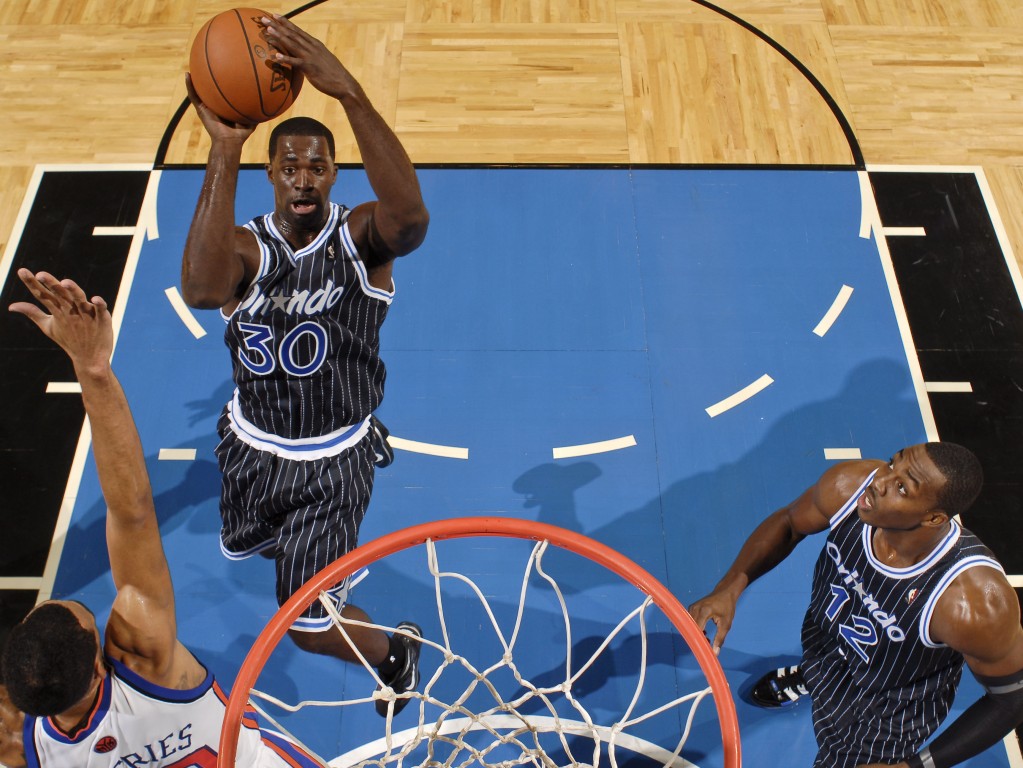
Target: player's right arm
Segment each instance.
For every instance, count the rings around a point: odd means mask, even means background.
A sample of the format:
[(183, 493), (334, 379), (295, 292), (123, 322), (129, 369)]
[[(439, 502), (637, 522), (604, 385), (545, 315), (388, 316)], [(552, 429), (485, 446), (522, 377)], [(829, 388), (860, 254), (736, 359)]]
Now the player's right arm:
[(190, 99), (212, 140), (204, 180), (186, 242), (182, 260), (181, 289), (183, 300), (194, 308), (211, 309), (234, 305), (255, 276), (259, 266), (259, 248), (251, 231), (235, 226), (234, 213), (238, 176), (244, 143), (255, 127), (223, 121), (200, 101), (187, 75), (186, 86)]
[(23, 736), (24, 714), (17, 709), (10, 700), (5, 686), (0, 684), (0, 764), (8, 768), (23, 768), (26, 764), (23, 742)]
[(701, 630), (712, 620), (717, 627), (712, 643), (715, 654), (719, 651), (731, 627), (739, 597), (751, 583), (783, 561), (804, 537), (828, 529), (831, 517), (852, 494), (857, 486), (869, 472), (882, 463), (874, 461), (857, 461), (842, 463), (829, 468), (816, 483), (787, 505), (779, 509), (763, 520), (747, 539), (733, 563), (711, 593), (692, 604), (688, 610)]

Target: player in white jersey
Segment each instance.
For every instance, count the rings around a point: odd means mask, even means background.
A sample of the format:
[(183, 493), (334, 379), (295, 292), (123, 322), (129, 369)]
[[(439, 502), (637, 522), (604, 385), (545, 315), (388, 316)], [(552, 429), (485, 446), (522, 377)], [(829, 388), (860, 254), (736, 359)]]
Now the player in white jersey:
[[(756, 528), (711, 594), (693, 603), (689, 610), (700, 628), (715, 622), (714, 651), (718, 652), (733, 622), (738, 598), (750, 583), (782, 561), (806, 535), (831, 530), (815, 571), (813, 595), (803, 629), (804, 654), (801, 665), (767, 673), (752, 690), (754, 704), (780, 708), (808, 694), (814, 703), (813, 718), (819, 748), (817, 768), (873, 768), (884, 764), (909, 768), (947, 768), (989, 748), (1023, 721), (1023, 637), (1018, 599), (1000, 567), (980, 542), (952, 519), (970, 507), (981, 489), (982, 475), (977, 457), (960, 445), (930, 442), (899, 451), (890, 462), (863, 460), (836, 464), (793, 502), (772, 514)], [(987, 692), (926, 747), (923, 743), (946, 716), (964, 661)]]
[[(124, 393), (110, 366), (113, 341), (111, 317), (103, 298), (89, 299), (74, 282), (22, 269), (17, 274), (48, 313), (28, 302), (13, 303), (10, 310), (27, 316), (72, 358), (92, 432), (92, 449), (107, 508), (107, 547), (116, 594), (102, 635), (93, 613), (79, 602), (63, 600), (46, 600), (10, 631), (3, 655), (3, 684), (0, 688), (0, 761), (10, 768), (27, 765), (31, 768), (215, 768), (226, 698), (211, 674), (177, 638), (174, 595), (140, 440)], [(239, 739), (239, 766), (311, 768), (319, 763), (285, 739), (261, 732), (250, 715)]]
[[(424, 241), (429, 220), (414, 168), (397, 137), (369, 101), (360, 84), (324, 44), (279, 15), (263, 19), (267, 42), (283, 52), (277, 60), (301, 72), (310, 85), (341, 104), (358, 145), (366, 173), (377, 199), (346, 209), (331, 203), (330, 194), (337, 177), (332, 133), (316, 120), (294, 117), (276, 126), (271, 136), (267, 174), (274, 190), (274, 211), (244, 227), (235, 226), (235, 195), (243, 145), (255, 127), (225, 122), (202, 104), (187, 79), (188, 94), (211, 140), (205, 178), (182, 258), (181, 293), (190, 307), (221, 310), (229, 324), (225, 338), (234, 358), (235, 397), (220, 421), (217, 454), (222, 474), (222, 551), (232, 559), (258, 553), (276, 559), (278, 603), (284, 603), (303, 582), (354, 547), (372, 489), (374, 466), (387, 461), (386, 433), (372, 414), (383, 394), (384, 370), (378, 355), (378, 332), (393, 294), (392, 272), (395, 258), (410, 253)], [(301, 649), (354, 662), (361, 657), (377, 668), (381, 680), (397, 694), (413, 689), (418, 681), (419, 627), (404, 621), (393, 635), (366, 626), (348, 626), (353, 647), (334, 629), (322, 605), (314, 604), (288, 632)], [(349, 602), (343, 588), (336, 601), (343, 617), (368, 622), (367, 614)], [(376, 710), (386, 716), (389, 706), (381, 697)], [(394, 701), (395, 713), (411, 700), (406, 697)]]

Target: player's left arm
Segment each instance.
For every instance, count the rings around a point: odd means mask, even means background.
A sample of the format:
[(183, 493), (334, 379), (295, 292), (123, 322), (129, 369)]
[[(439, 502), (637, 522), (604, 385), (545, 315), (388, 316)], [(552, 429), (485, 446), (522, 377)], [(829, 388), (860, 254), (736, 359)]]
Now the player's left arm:
[[(377, 200), (356, 206), (349, 217), (349, 229), (362, 258), (371, 271), (415, 250), (425, 238), (429, 223), (429, 215), (422, 196), (416, 172), (401, 142), (372, 104), (364, 90), (355, 78), (323, 43), (282, 16), (275, 15), (265, 23), (268, 43), (289, 53), (281, 56), (280, 61), (301, 71), (309, 82), (321, 92), (338, 100), (343, 108), (359, 148), (364, 168)], [(377, 287), (390, 287), (389, 271), (386, 285)]]
[(103, 495), (107, 505), (106, 536), (112, 576), (117, 592), (107, 624), (104, 652), (124, 663), (150, 681), (172, 688), (183, 688), (200, 683), (206, 670), (177, 642), (173, 588), (164, 552), (140, 439), (124, 392), (110, 365), (113, 346), (112, 319), (106, 303), (100, 296), (89, 299), (81, 288), (71, 280), (59, 280), (46, 273), (20, 269), (18, 276), (48, 313), (31, 303), (19, 302), (11, 305), (11, 310), (29, 317), (43, 333), (64, 349), (74, 366), (92, 433), (92, 449)]
[(911, 768), (948, 768), (982, 752), (998, 742), (1023, 722), (1023, 629), (1020, 624), (1020, 606), (1014, 590), (1000, 571), (986, 567), (974, 567), (959, 575), (937, 602), (930, 626), (931, 638), (961, 652), (974, 675), (986, 690), (985, 695), (965, 711), (940, 735), (906, 763)]
[(0, 763), (7, 768), (23, 768), (27, 763), (24, 752), (23, 737), (24, 714), (15, 707), (8, 697), (6, 686), (0, 684)]

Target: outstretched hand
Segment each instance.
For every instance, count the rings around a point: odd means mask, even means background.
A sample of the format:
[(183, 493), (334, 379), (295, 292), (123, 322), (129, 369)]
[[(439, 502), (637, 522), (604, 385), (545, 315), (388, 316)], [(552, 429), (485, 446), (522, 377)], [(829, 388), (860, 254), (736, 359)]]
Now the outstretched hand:
[(327, 95), (339, 99), (357, 87), (354, 79), (337, 57), (319, 40), (300, 28), (283, 16), (275, 14), (261, 20), (266, 29), (267, 42), (279, 51), (274, 56), (275, 61), (300, 71), (313, 87)]
[(242, 143), (255, 131), (256, 125), (250, 125), (242, 123), (237, 123), (225, 120), (212, 111), (200, 98), (195, 90), (190, 74), (186, 73), (185, 82), (188, 97), (203, 125), (213, 140), (234, 140)]
[(695, 602), (688, 609), (690, 614), (699, 628), (707, 634), (706, 626), (711, 620), (716, 626), (716, 631), (712, 643), (713, 653), (718, 654), (731, 627), (734, 617), (737, 601), (725, 593), (715, 590), (714, 592)]
[(10, 305), (10, 311), (24, 315), (34, 322), (44, 334), (66, 351), (77, 369), (101, 369), (109, 366), (113, 348), (112, 319), (106, 303), (99, 295), (89, 300), (82, 289), (71, 279), (60, 281), (46, 272), (33, 273), (27, 269), (18, 269), (18, 276), (49, 314), (36, 305), (28, 302), (17, 302)]

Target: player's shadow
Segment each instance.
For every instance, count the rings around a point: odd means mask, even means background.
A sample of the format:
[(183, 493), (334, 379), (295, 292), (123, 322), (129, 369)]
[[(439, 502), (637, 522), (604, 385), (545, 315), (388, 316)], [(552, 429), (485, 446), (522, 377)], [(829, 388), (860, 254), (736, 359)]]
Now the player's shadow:
[[(830, 465), (823, 455), (822, 441), (834, 433), (836, 413), (855, 419), (866, 416), (866, 410), (882, 410), (894, 424), (919, 423), (919, 406), (908, 395), (911, 383), (904, 368), (889, 360), (875, 360), (859, 366), (848, 376), (841, 391), (832, 398), (804, 405), (779, 418), (760, 442), (730, 464), (683, 478), (667, 486), (662, 494), (636, 509), (624, 511), (609, 523), (594, 525), (576, 503), (574, 492), (600, 475), (590, 462), (539, 465), (515, 479), (512, 488), (524, 496), (523, 507), (537, 510), (537, 520), (582, 533), (619, 551), (641, 564), (661, 560), (660, 547), (667, 548), (667, 566), (676, 594), (683, 603), (707, 593), (718, 580), (756, 524), (774, 510), (794, 499)], [(902, 444), (876, 444), (869, 435), (859, 447), (865, 458), (884, 458), (920, 437), (908, 434)], [(608, 584), (618, 578), (605, 571)], [(664, 475), (675, 468), (661, 466)], [(592, 586), (579, 582), (579, 588)]]
[[(220, 526), (216, 503), (220, 485), (220, 473), (215, 461), (201, 460), (186, 462), (160, 462), (150, 455), (147, 460), (154, 483), (154, 501), (162, 537), (165, 537), (183, 525), (189, 525), (189, 532), (204, 536), (217, 536)], [(109, 574), (110, 567), (106, 543), (106, 520), (107, 504), (101, 495), (78, 518), (68, 530), (55, 589), (55, 596), (69, 594), (85, 588), (97, 580)], [(157, 484), (165, 479), (174, 484), (159, 490)], [(174, 464), (173, 469), (168, 469), (160, 464)]]
[(211, 425), (210, 434), (215, 434), (217, 421), (225, 405), (233, 396), (234, 384), (230, 378), (226, 378), (213, 390), (209, 396), (188, 401), (185, 405), (189, 412), (188, 425), (192, 427), (208, 421)]

